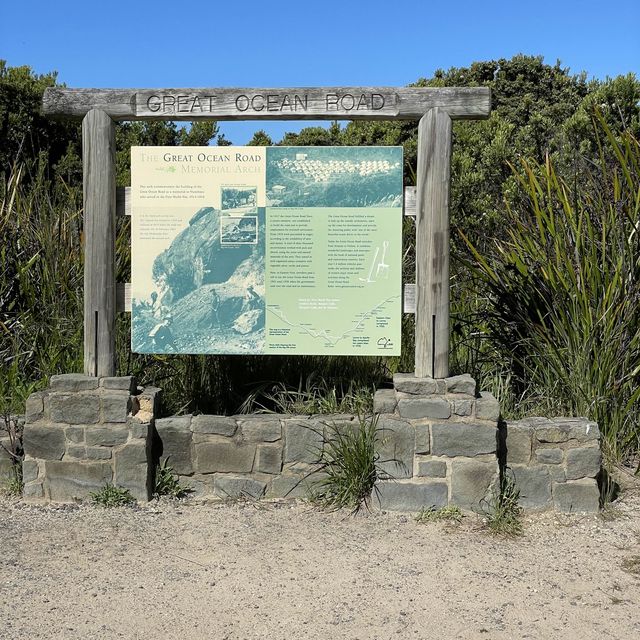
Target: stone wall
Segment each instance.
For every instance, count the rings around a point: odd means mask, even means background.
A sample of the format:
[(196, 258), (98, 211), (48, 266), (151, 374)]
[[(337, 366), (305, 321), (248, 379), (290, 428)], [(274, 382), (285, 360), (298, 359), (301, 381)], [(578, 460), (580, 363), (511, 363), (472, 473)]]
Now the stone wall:
[(181, 478), (182, 484), (192, 489), (197, 496), (214, 496), (225, 498), (246, 495), (254, 497), (298, 497), (305, 494), (319, 468), (318, 461), (325, 432), (329, 425), (348, 428), (359, 424), (355, 416), (339, 415), (307, 416), (264, 414), (231, 416), (203, 415), (188, 415), (165, 418), (155, 421), (160, 444), (160, 463), (169, 465)]
[[(188, 415), (155, 419), (157, 390), (136, 388), (132, 378), (91, 378), (77, 375), (53, 376), (49, 390), (32, 395), (28, 400), (24, 438), (24, 497), (57, 501), (85, 498), (108, 482), (128, 488), (138, 500), (150, 499), (156, 463), (167, 464), (196, 496), (237, 497), (296, 497), (305, 495), (314, 480), (320, 478), (318, 461), (325, 437), (333, 429), (358, 429), (359, 419), (349, 415), (298, 416), (269, 414), (228, 416)], [(467, 511), (477, 511), (496, 492), (505, 476), (514, 480), (526, 509), (569, 511), (597, 511), (600, 492), (595, 479), (600, 469), (599, 429), (595, 423), (579, 418), (535, 418), (507, 423), (500, 422), (499, 402), (489, 393), (476, 393), (476, 383), (468, 374), (437, 380), (405, 374), (394, 375), (394, 388), (377, 391), (374, 401), (378, 432), (377, 452), (380, 477), (372, 496), (374, 506), (388, 510), (417, 511), (423, 508), (456, 505)]]
[(520, 492), (520, 505), (529, 510), (553, 509), (563, 512), (596, 512), (599, 507), (599, 490), (596, 478), (601, 470), (600, 432), (596, 423), (583, 418), (559, 418), (551, 419), (536, 417), (506, 423), (503, 428), (508, 478), (512, 478)]
[(478, 510), (482, 501), (499, 487), (500, 471), (497, 459), (499, 406), (495, 398), (488, 393), (476, 394), (476, 381), (467, 374), (443, 379), (417, 378), (411, 374), (395, 374), (394, 388), (377, 392), (374, 399), (374, 410), (380, 414), (379, 424), (388, 431), (389, 442), (382, 447), (381, 455), (393, 458), (396, 451), (396, 432), (406, 433), (407, 443), (413, 438), (414, 446), (407, 447), (401, 470), (397, 464), (388, 470), (396, 480), (383, 480), (377, 484), (374, 498), (381, 508), (391, 510), (417, 511), (425, 507), (439, 508), (449, 505), (456, 505), (465, 510)]
[(153, 469), (151, 447), (158, 389), (150, 388), (145, 389), (137, 388), (132, 377), (107, 378), (95, 378), (77, 374), (52, 376), (49, 389), (31, 395), (27, 400), (23, 438), (24, 457), (23, 466), (24, 497), (28, 499), (66, 502), (88, 498), (90, 493), (99, 490), (108, 483), (127, 488), (137, 500), (148, 500), (152, 489)]

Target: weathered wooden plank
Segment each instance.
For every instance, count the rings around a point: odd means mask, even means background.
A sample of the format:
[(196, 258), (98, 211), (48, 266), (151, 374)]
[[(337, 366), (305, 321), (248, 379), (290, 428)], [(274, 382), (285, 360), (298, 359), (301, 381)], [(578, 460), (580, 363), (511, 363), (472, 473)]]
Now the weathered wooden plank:
[(43, 114), (51, 116), (82, 117), (91, 109), (101, 109), (115, 120), (183, 120), (190, 121), (202, 119), (231, 120), (276, 120), (395, 119), (418, 120), (427, 110), (438, 107), (454, 119), (480, 119), (488, 117), (491, 109), (491, 93), (488, 87), (328, 87), (302, 88), (254, 88), (116, 89), (66, 88), (46, 88), (43, 100)]
[(131, 216), (131, 187), (116, 187), (116, 216)]
[(451, 119), (447, 113), (435, 108), (427, 112), (420, 120), (418, 132), (417, 196), (416, 239), (416, 286), (415, 373), (417, 377), (431, 376), (437, 378), (448, 377), (449, 333), (449, 202), (451, 139)]
[(100, 376), (115, 376), (115, 315), (116, 311), (115, 286), (115, 210), (116, 200), (115, 177), (115, 123), (103, 110), (90, 110), (82, 121), (83, 150), (84, 232), (85, 252), (84, 275), (84, 369), (85, 375)]
[(132, 309), (131, 298), (131, 283), (128, 282), (124, 283), (116, 283), (116, 309), (118, 313), (126, 312), (130, 313)]

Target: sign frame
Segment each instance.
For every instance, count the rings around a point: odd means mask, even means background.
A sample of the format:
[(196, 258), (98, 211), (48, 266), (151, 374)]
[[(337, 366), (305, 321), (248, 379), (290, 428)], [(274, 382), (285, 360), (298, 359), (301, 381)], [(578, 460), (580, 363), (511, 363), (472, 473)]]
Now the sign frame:
[[(49, 117), (82, 118), (83, 156), (83, 189), (85, 236), (84, 305), (84, 373), (93, 376), (114, 376), (116, 371), (115, 322), (116, 309), (115, 244), (116, 193), (115, 178), (115, 121), (136, 120), (419, 120), (416, 199), (415, 372), (416, 377), (445, 378), (449, 372), (449, 195), (452, 119), (487, 119), (491, 111), (491, 90), (485, 87), (316, 88), (296, 89), (131, 89), (62, 88), (46, 88), (41, 112)], [(216, 96), (204, 111), (202, 96)], [(304, 91), (313, 98), (302, 108)], [(354, 96), (345, 102), (330, 96)], [(150, 96), (157, 96), (162, 107), (154, 111), (159, 103)], [(379, 98), (373, 99), (374, 94), (384, 97), (384, 105)], [(247, 101), (237, 102), (239, 96), (246, 96)]]

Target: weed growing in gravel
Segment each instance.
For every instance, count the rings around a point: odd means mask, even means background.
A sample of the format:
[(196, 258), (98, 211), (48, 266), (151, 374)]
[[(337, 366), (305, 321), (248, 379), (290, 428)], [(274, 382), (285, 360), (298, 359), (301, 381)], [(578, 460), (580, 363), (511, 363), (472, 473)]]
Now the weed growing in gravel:
[(445, 521), (455, 523), (459, 523), (462, 521), (463, 515), (462, 511), (456, 506), (452, 505), (439, 508), (431, 507), (422, 509), (415, 518), (417, 522), (422, 523)]
[(317, 472), (323, 475), (322, 479), (315, 481), (311, 489), (311, 501), (323, 508), (338, 509), (346, 507), (357, 513), (363, 506), (368, 509), (372, 492), (378, 479), (386, 479), (390, 476), (379, 468), (379, 456), (375, 446), (378, 438), (377, 417), (368, 418), (359, 416), (357, 425), (349, 426), (328, 424), (326, 433), (322, 434), (323, 442), (319, 457), (319, 468)]
[(168, 459), (166, 459), (163, 464), (159, 465), (156, 470), (154, 493), (154, 497), (159, 498), (165, 496), (175, 499), (181, 499), (186, 497), (192, 490), (184, 487), (179, 484), (179, 480), (172, 467), (168, 466)]
[(107, 483), (103, 488), (96, 492), (91, 492), (90, 495), (93, 503), (107, 508), (132, 505), (136, 501), (127, 489)]
[(3, 493), (8, 496), (13, 497), (18, 497), (22, 496), (23, 487), (23, 483), (22, 478), (20, 473), (16, 473), (12, 478), (7, 481), (3, 488)]
[(520, 493), (513, 479), (509, 477), (505, 476), (501, 483), (500, 491), (481, 503), (485, 518), (485, 522), (490, 531), (496, 535), (511, 536), (518, 536), (522, 534), (523, 530), (521, 518), (523, 509), (519, 504)]

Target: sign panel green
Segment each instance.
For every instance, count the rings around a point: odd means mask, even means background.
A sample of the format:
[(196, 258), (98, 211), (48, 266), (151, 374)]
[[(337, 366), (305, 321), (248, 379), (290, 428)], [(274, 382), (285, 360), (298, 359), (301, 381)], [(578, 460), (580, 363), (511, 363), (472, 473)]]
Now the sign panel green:
[(132, 350), (141, 353), (400, 355), (403, 169), (402, 147), (132, 147)]

